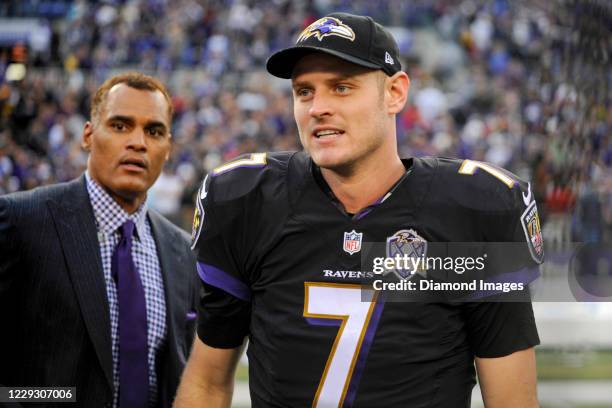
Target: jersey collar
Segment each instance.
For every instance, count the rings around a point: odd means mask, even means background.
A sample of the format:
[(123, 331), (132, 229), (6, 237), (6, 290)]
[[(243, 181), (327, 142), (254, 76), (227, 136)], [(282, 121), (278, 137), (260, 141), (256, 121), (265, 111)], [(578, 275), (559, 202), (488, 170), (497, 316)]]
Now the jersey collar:
[(315, 164), (310, 157), (310, 167), (312, 175), (317, 185), (336, 207), (341, 213), (355, 220), (359, 220), (367, 215), (376, 207), (389, 198), (408, 176), (412, 171), (413, 163), (413, 159), (401, 159), (406, 171), (398, 181), (384, 194), (371, 204), (355, 214), (348, 213), (333, 192), (331, 188), (324, 178), (321, 171), (320, 167)]

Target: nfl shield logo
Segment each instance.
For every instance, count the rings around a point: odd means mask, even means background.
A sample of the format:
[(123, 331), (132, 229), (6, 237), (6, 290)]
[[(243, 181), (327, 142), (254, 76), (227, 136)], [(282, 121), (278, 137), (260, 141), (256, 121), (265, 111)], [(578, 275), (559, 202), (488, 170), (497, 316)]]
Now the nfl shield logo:
[(361, 250), (361, 246), (363, 233), (357, 233), (354, 229), (350, 232), (344, 232), (344, 238), (343, 247), (344, 251), (351, 255), (360, 251)]

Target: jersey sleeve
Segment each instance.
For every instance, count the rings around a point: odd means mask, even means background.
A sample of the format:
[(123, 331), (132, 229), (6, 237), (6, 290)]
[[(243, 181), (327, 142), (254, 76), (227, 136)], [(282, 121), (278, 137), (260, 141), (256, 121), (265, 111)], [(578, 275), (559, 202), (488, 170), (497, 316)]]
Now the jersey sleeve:
[(283, 187), (289, 153), (256, 153), (242, 156), (213, 170), (204, 180), (197, 194), (192, 234), (192, 247), (197, 257), (197, 271), (202, 283), (199, 305), (198, 324), (198, 336), (204, 343), (217, 348), (233, 348), (242, 344), (249, 331), (251, 308), (251, 288), (258, 278), (260, 261), (270, 240), (274, 238), (283, 213), (274, 206), (283, 204)]
[[(244, 220), (242, 215), (243, 197), (239, 196), (233, 199), (223, 200), (214, 196), (219, 182), (231, 183), (235, 180), (219, 180), (212, 172), (204, 180), (197, 194), (192, 233), (192, 248), (197, 256), (197, 272), (202, 282), (198, 310), (198, 320), (197, 335), (204, 343), (214, 348), (234, 348), (240, 346), (249, 332), (250, 310), (250, 286), (248, 278), (242, 266), (242, 254), (238, 247), (239, 243), (243, 241), (242, 233)], [(220, 188), (224, 188), (223, 183)]]
[(537, 345), (540, 343), (531, 304), (528, 293), (524, 292), (525, 302), (505, 302), (499, 301), (469, 302), (463, 304), (462, 310), (466, 324), (469, 346), (475, 356), (486, 358), (502, 357)]
[(473, 301), (465, 302), (462, 306), (470, 347), (475, 356), (488, 358), (505, 356), (536, 345), (540, 343), (534, 317), (528, 285), (539, 277), (539, 266), (544, 260), (543, 245), (537, 206), (532, 193), (530, 183), (524, 182), (505, 170), (499, 169), (500, 173), (514, 180), (512, 187), (507, 187), (488, 174), (481, 176), (494, 184), (495, 192), (493, 197), (488, 197), (490, 210), (481, 214), (483, 239), (487, 256), (487, 271), (484, 277), (485, 281), (510, 285), (518, 285), (519, 290), (507, 291), (476, 292)]
[(539, 216), (536, 203), (531, 190), (531, 184), (517, 179), (514, 186), (500, 195), (500, 206), (507, 209), (503, 212), (487, 214), (484, 218), (484, 235), (483, 240), (487, 243), (485, 247), (488, 255), (488, 270), (486, 278), (491, 281), (528, 285), (539, 277), (539, 266), (544, 260), (544, 248)]

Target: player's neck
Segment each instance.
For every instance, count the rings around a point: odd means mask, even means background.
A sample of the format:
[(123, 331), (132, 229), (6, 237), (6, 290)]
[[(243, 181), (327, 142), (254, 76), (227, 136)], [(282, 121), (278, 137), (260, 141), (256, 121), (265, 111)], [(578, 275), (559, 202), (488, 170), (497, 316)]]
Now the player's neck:
[(362, 168), (347, 175), (338, 173), (332, 170), (321, 168), (321, 174), (327, 183), (336, 197), (344, 207), (347, 213), (355, 214), (372, 204), (379, 199), (391, 189), (404, 174), (406, 170), (399, 157), (395, 155), (393, 160), (381, 161), (375, 163), (367, 168)]

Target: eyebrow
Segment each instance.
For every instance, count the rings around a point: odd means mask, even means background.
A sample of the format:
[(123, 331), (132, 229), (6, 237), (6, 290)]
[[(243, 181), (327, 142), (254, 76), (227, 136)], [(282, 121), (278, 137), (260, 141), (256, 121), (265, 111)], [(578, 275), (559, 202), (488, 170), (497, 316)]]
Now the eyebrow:
[(305, 81), (292, 81), (292, 86), (293, 90), (304, 87), (309, 85), (309, 82)]
[[(108, 118), (106, 122), (119, 121), (124, 122), (132, 125), (136, 122), (133, 117), (121, 115), (115, 115)], [(163, 130), (167, 130), (166, 124), (159, 121), (153, 120), (147, 122), (144, 127), (147, 128), (163, 128)]]
[[(362, 79), (359, 78), (359, 74), (355, 75), (347, 74), (337, 74), (332, 77), (324, 80), (325, 83), (330, 84), (334, 84), (340, 82), (348, 80), (358, 82), (362, 82)], [(292, 88), (295, 89), (311, 85), (311, 81), (298, 80), (292, 82)]]

